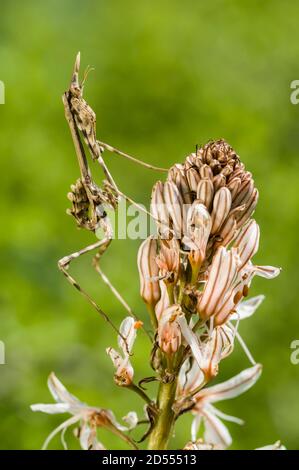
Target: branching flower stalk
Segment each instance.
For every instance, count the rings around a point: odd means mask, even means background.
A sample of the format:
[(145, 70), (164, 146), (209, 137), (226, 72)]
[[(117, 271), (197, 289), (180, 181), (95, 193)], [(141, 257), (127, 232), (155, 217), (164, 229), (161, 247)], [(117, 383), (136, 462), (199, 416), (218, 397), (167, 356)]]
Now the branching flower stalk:
[[(231, 146), (223, 140), (211, 141), (188, 156), (182, 164), (176, 164), (168, 170), (147, 164), (97, 139), (96, 132), (96, 115), (83, 98), (83, 89), (86, 76), (79, 82), (80, 55), (76, 60), (70, 88), (62, 97), (80, 169), (80, 176), (68, 196), (72, 203), (70, 212), (79, 226), (92, 232), (99, 238), (100, 228), (105, 236), (93, 244), (61, 259), (58, 266), (69, 281), (114, 329), (118, 336), (118, 349), (106, 348), (115, 368), (114, 380), (116, 385), (135, 393), (145, 402), (145, 417), (138, 418), (133, 410), (124, 417), (126, 425), (119, 424), (112, 411), (86, 405), (70, 394), (53, 374), (49, 378), (49, 388), (57, 404), (51, 405), (33, 405), (32, 410), (50, 413), (70, 413), (72, 417), (65, 421), (50, 435), (45, 444), (58, 432), (62, 432), (62, 440), (66, 448), (64, 433), (69, 426), (78, 425), (78, 437), (82, 448), (98, 450), (105, 448), (98, 439), (97, 430), (104, 427), (136, 449), (141, 441), (148, 440), (148, 449), (168, 449), (177, 423), (183, 413), (193, 414), (191, 438), (182, 448), (196, 450), (227, 449), (233, 441), (223, 421), (231, 421), (242, 425), (241, 419), (226, 415), (213, 405), (217, 402), (233, 398), (245, 392), (255, 384), (261, 374), (262, 366), (256, 363), (238, 331), (240, 321), (251, 316), (263, 300), (263, 295), (247, 299), (252, 281), (255, 275), (270, 279), (274, 278), (281, 272), (277, 267), (254, 265), (253, 258), (259, 249), (260, 227), (252, 217), (258, 201), (258, 193), (253, 178)], [(140, 280), (140, 294), (147, 308), (152, 328), (150, 333), (145, 329), (146, 317), (138, 318), (100, 268), (100, 259), (112, 241), (113, 235), (106, 208), (117, 210), (120, 199), (124, 198), (140, 207), (121, 191), (109, 171), (103, 157), (104, 151), (113, 152), (149, 169), (167, 172), (165, 180), (156, 182), (152, 190), (150, 212), (158, 230), (141, 243), (137, 258)], [(118, 329), (113, 321), (68, 272), (71, 261), (92, 250), (97, 250), (92, 264), (128, 313)], [(235, 341), (239, 341), (252, 365), (223, 383), (211, 384), (218, 374), (220, 363), (233, 352)], [(152, 377), (134, 377), (134, 342), (140, 330), (145, 331), (151, 342), (149, 359), (153, 372)], [(85, 148), (104, 171), (105, 180), (101, 188), (95, 183), (89, 167)], [(138, 442), (129, 434), (142, 423), (148, 423), (148, 430)], [(157, 397), (148, 396), (142, 385), (150, 381), (157, 382)], [(284, 449), (279, 442), (264, 449)]]

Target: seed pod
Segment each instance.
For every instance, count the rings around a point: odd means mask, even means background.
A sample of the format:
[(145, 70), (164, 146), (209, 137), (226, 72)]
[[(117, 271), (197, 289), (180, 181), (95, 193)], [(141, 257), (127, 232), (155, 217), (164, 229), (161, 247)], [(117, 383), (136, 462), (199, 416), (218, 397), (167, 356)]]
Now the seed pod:
[(157, 250), (157, 240), (149, 237), (142, 243), (139, 249), (138, 254), (138, 267), (140, 279), (140, 294), (145, 303), (153, 307), (154, 307), (160, 298), (161, 294), (159, 283), (159, 268), (156, 262)]

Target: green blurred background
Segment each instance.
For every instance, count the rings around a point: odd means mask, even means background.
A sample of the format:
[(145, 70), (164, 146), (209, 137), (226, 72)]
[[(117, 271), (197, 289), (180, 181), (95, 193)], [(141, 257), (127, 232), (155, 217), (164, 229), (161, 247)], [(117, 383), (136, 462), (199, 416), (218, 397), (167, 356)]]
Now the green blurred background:
[[(64, 213), (68, 204), (66, 193), (79, 174), (69, 131), (64, 118), (61, 95), (68, 85), (76, 51), (82, 51), (82, 69), (90, 63), (96, 69), (88, 78), (85, 95), (97, 112), (99, 138), (156, 165), (170, 166), (211, 138), (223, 137), (234, 147), (254, 176), (261, 195), (255, 217), (262, 228), (261, 246), (255, 261), (284, 267), (281, 276), (275, 280), (255, 279), (250, 294), (264, 293), (267, 299), (254, 317), (241, 325), (241, 331), (256, 359), (264, 364), (264, 372), (256, 386), (245, 395), (220, 405), (221, 410), (246, 419), (246, 426), (228, 425), (234, 438), (233, 448), (254, 448), (281, 439), (289, 449), (299, 449), (298, 423), (299, 411), (298, 389), (299, 367), (290, 363), (290, 341), (299, 338), (298, 301), (299, 107), (290, 103), (290, 82), (299, 78), (299, 3), (295, 1), (170, 1), (69, 1), (2, 1), (0, 25), (0, 79), (6, 84), (6, 104), (0, 106), (1, 198), (1, 305), (0, 338), (6, 344), (6, 365), (0, 366), (0, 445), (2, 449), (38, 449), (47, 435), (64, 417), (32, 413), (28, 407), (31, 403), (52, 401), (46, 386), (46, 377), (52, 369), (70, 390), (88, 403), (114, 409), (118, 419), (132, 409), (142, 410), (142, 403), (127, 390), (119, 389), (112, 383), (113, 369), (104, 349), (116, 343), (115, 335), (55, 268), (59, 258), (94, 241), (93, 235), (76, 229), (74, 221)], [(114, 241), (103, 261), (103, 267), (137, 313), (146, 320), (145, 308), (138, 296), (136, 255), (140, 241)], [(138, 201), (148, 204), (152, 183), (160, 176), (107, 153), (107, 162), (121, 188)], [(118, 324), (126, 314), (95, 275), (90, 264), (90, 257), (74, 263), (73, 271)], [(219, 379), (227, 379), (249, 365), (238, 345), (234, 354), (222, 364)], [(134, 359), (138, 379), (151, 372), (148, 366), (148, 343), (141, 333)], [(180, 448), (189, 438), (190, 418), (185, 417), (178, 426), (172, 448)], [(122, 448), (123, 444), (113, 438), (112, 448)], [(58, 437), (50, 448), (62, 448)], [(106, 434), (100, 433), (105, 443), (112, 442)], [(71, 447), (77, 447), (69, 432)], [(99, 182), (102, 176), (95, 166)]]

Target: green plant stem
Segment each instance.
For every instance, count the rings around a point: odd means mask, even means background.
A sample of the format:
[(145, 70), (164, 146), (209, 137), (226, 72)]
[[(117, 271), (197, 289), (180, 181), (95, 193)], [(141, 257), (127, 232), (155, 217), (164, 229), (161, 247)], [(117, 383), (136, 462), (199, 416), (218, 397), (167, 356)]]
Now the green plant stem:
[(169, 383), (161, 383), (159, 388), (157, 406), (158, 404), (158, 415), (153, 429), (150, 435), (148, 450), (163, 450), (167, 449), (168, 443), (170, 438), (174, 423), (174, 419), (175, 415), (172, 408), (175, 398), (176, 389), (177, 385), (177, 378), (173, 382)]
[(174, 286), (171, 284), (167, 286), (167, 290), (169, 299), (169, 301), (171, 305), (175, 303), (174, 296)]
[(147, 304), (147, 309), (149, 313), (150, 318), (152, 326), (154, 330), (155, 331), (156, 331), (158, 324), (156, 315), (154, 306), (151, 304)]
[(147, 404), (151, 405), (152, 403), (152, 401), (143, 390), (136, 385), (136, 384), (133, 383), (127, 387), (129, 389), (133, 391), (139, 395)]

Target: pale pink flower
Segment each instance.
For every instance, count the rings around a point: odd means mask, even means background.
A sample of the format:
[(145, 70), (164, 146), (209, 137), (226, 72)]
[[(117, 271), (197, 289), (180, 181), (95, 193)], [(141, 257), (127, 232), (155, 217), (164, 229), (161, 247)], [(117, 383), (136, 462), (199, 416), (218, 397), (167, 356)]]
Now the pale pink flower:
[(52, 404), (35, 404), (30, 406), (32, 411), (40, 411), (49, 414), (57, 414), (70, 413), (72, 416), (52, 431), (43, 444), (43, 449), (46, 449), (51, 440), (59, 433), (61, 433), (61, 438), (64, 448), (68, 449), (64, 437), (65, 431), (71, 426), (80, 422), (80, 436), (79, 438), (82, 449), (89, 450), (103, 450), (104, 446), (97, 439), (97, 428), (100, 427), (108, 428), (116, 433), (119, 431), (127, 431), (128, 427), (123, 426), (118, 423), (112, 411), (96, 407), (92, 407), (82, 402), (68, 391), (53, 373), (51, 373), (48, 380), (48, 387), (56, 403)]
[[(190, 372), (192, 377), (191, 381), (195, 379), (192, 374), (199, 368), (202, 377), (195, 380), (199, 383), (200, 379), (202, 383), (207, 382), (218, 374), (219, 363), (233, 351), (235, 337), (233, 329), (226, 325), (220, 326), (213, 329), (211, 333), (201, 335), (194, 333), (183, 316), (179, 316), (178, 321), (185, 340), (191, 349), (194, 360), (195, 360), (192, 368)], [(186, 386), (190, 391), (190, 385)], [(184, 368), (182, 373), (184, 374)]]
[(118, 335), (118, 346), (122, 352), (120, 353), (114, 349), (110, 347), (106, 349), (107, 354), (109, 355), (113, 363), (116, 368), (115, 378), (115, 382), (120, 386), (127, 386), (131, 384), (133, 380), (134, 372), (133, 368), (130, 361), (130, 356), (131, 356), (133, 347), (136, 337), (137, 330), (139, 326), (135, 319), (131, 317), (126, 317), (123, 321), (120, 326), (120, 335)]
[(192, 424), (191, 433), (192, 441), (196, 441), (197, 435), (201, 423), (203, 420), (205, 429), (204, 434), (204, 441), (209, 444), (217, 445), (224, 449), (231, 445), (232, 439), (227, 428), (223, 423), (222, 420), (230, 421), (239, 424), (243, 424), (243, 422), (237, 418), (225, 414), (215, 408), (212, 404), (216, 402), (233, 398), (240, 395), (245, 392), (253, 386), (261, 375), (262, 367), (259, 363), (243, 371), (231, 379), (219, 384), (203, 389), (194, 396), (196, 403), (192, 411), (195, 416)]

